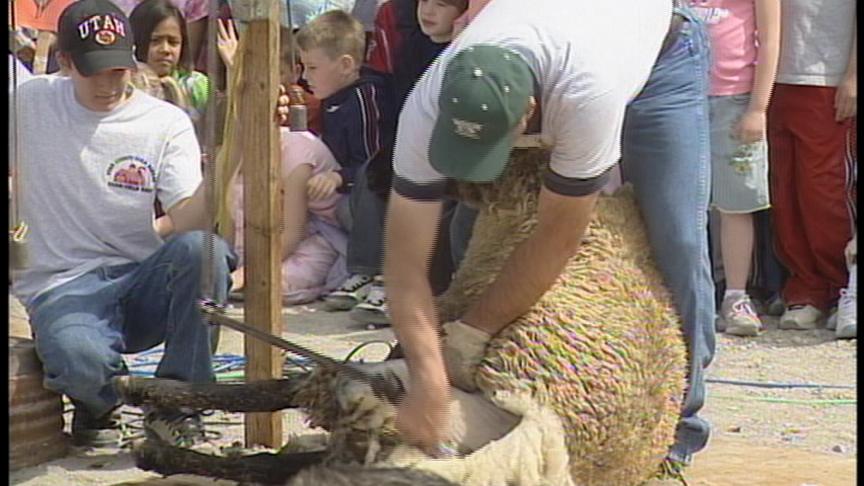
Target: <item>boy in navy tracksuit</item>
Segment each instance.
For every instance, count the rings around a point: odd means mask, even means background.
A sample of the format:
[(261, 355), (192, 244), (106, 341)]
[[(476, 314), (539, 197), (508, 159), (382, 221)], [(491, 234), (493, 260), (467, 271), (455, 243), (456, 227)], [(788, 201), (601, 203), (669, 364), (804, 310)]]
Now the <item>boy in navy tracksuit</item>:
[(384, 78), (372, 71), (361, 68), (364, 57), (365, 42), (363, 25), (343, 11), (330, 11), (312, 20), (299, 33), (297, 39), (310, 88), (321, 101), (322, 139), (341, 166), (340, 170), (320, 174), (309, 180), (307, 197), (311, 200), (327, 197), (335, 191), (350, 194), (345, 203), (337, 209), (337, 216), (349, 234), (347, 265), (350, 276), (341, 287), (324, 297), (330, 310), (352, 310), (352, 316), (364, 322), (383, 324), (388, 322), (383, 283), (380, 278), (383, 252), (383, 221), (392, 173), (391, 155), (395, 132), (395, 112), (388, 96)]

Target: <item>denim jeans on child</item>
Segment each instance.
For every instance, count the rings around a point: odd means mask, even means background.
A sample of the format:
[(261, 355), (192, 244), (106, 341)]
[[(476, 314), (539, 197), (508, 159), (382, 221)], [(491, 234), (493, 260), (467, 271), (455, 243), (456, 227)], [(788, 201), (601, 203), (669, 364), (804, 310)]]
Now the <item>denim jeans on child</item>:
[(709, 51), (706, 28), (688, 9), (675, 10), (687, 19), (676, 41), (657, 61), (643, 90), (629, 106), (625, 116), (622, 151), (622, 168), (624, 180), (632, 182), (656, 260), (683, 320), (683, 330), (689, 357), (688, 386), (676, 435), (676, 442), (670, 452), (670, 458), (687, 462), (706, 445), (710, 430), (709, 424), (697, 415), (705, 400), (704, 371), (713, 358), (715, 346), (715, 300), (707, 236), (707, 224), (711, 174), (708, 93)]
[(348, 234), (346, 265), (348, 273), (375, 276), (382, 273), (383, 259), (384, 218), (386, 211), (386, 201), (369, 188), (367, 181), (366, 173), (368, 162), (356, 172), (354, 184), (348, 197), (342, 199), (337, 209), (337, 219)]
[[(109, 380), (126, 372), (122, 354), (141, 352), (165, 342), (164, 355), (156, 371), (156, 377), (193, 382), (206, 382), (214, 380), (209, 327), (198, 312), (198, 301), (201, 296), (201, 273), (206, 260), (204, 232), (190, 232), (173, 237), (145, 261), (99, 268), (37, 296), (30, 304), (28, 311), (35, 338), (36, 350), (43, 364), (45, 387), (68, 396), (97, 416), (109, 411), (119, 403), (119, 398)], [(224, 302), (230, 283), (230, 271), (236, 266), (236, 258), (222, 239), (214, 238), (214, 292), (211, 298), (218, 303)]]

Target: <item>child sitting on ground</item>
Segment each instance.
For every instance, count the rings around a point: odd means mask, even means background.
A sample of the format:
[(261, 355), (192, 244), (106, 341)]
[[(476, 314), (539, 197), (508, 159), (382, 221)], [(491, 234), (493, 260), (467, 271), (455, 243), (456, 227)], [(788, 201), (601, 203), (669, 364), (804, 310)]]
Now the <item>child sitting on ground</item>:
[[(281, 286), (283, 305), (293, 305), (313, 301), (329, 290), (336, 288), (347, 276), (345, 269), (345, 258), (347, 239), (336, 218), (336, 208), (344, 196), (335, 192), (322, 197), (307, 197), (306, 188), (309, 180), (322, 173), (338, 170), (339, 166), (323, 142), (308, 131), (292, 131), (287, 127), (280, 128), (283, 221), (281, 229), (282, 258)], [(233, 237), (227, 239), (233, 243), (240, 264), (233, 274), (232, 296), (237, 297), (245, 285), (245, 265), (243, 223), (243, 188), (242, 175), (238, 175), (231, 192), (230, 203), (234, 229)]]
[(326, 198), (335, 192), (350, 194), (337, 209), (340, 221), (349, 234), (347, 269), (351, 275), (342, 286), (325, 297), (329, 310), (347, 310), (359, 307), (353, 316), (369, 323), (385, 324), (389, 321), (381, 278), (384, 212), (392, 172), (389, 154), (392, 148), (394, 115), (390, 110), (381, 77), (368, 70), (361, 70), (364, 53), (364, 28), (358, 21), (343, 11), (329, 11), (312, 20), (301, 29), (297, 38), (306, 78), (313, 93), (322, 100), (322, 140), (332, 152), (340, 166), (338, 170), (322, 172), (309, 179), (308, 194), (311, 199)]
[(166, 100), (180, 107), (190, 116), (198, 134), (202, 133), (203, 114), (207, 105), (209, 89), (208, 76), (191, 68), (192, 63), (186, 24), (182, 11), (169, 0), (144, 0), (133, 9), (129, 18), (135, 40), (135, 56), (138, 61), (144, 63), (162, 80)]

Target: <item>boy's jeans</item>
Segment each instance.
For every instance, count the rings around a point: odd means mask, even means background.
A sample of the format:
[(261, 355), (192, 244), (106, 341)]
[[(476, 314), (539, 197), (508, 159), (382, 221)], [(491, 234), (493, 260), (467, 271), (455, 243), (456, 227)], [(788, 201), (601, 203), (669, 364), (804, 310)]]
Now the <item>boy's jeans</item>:
[(338, 207), (336, 216), (342, 226), (348, 233), (348, 239), (346, 265), (349, 274), (359, 274), (372, 277), (382, 273), (383, 257), (384, 219), (386, 211), (386, 201), (369, 188), (366, 177), (367, 163), (356, 173), (354, 185), (348, 197), (343, 198)]
[(656, 260), (683, 320), (683, 333), (687, 344), (689, 361), (688, 386), (671, 458), (686, 462), (707, 444), (710, 429), (708, 423), (697, 415), (705, 400), (704, 371), (713, 358), (715, 346), (714, 322), (715, 300), (707, 236), (707, 223), (710, 192), (710, 145), (708, 121), (708, 73), (710, 64), (707, 35), (704, 25), (686, 9), (678, 11), (688, 19), (675, 43), (658, 60), (644, 89), (628, 108), (625, 118), (622, 151), (623, 178), (633, 184)]
[[(84, 405), (92, 415), (101, 416), (119, 404), (119, 398), (110, 381), (115, 375), (127, 374), (121, 353), (137, 353), (165, 342), (164, 356), (155, 372), (157, 377), (193, 382), (208, 382), (214, 379), (211, 360), (210, 327), (202, 318), (198, 310), (198, 301), (201, 295), (201, 273), (206, 257), (203, 232), (191, 232), (179, 235), (167, 241), (159, 250), (142, 262), (99, 268), (37, 296), (28, 309), (38, 355), (43, 363), (45, 387), (63, 394)], [(224, 303), (230, 283), (230, 270), (236, 266), (236, 258), (222, 239), (214, 238), (214, 301)]]

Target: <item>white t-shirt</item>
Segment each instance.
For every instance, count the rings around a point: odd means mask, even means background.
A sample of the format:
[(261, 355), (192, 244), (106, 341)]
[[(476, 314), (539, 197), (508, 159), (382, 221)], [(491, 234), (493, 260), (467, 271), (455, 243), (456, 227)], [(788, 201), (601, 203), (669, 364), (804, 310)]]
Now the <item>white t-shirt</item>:
[(200, 149), (190, 119), (181, 109), (136, 90), (126, 103), (109, 113), (92, 112), (77, 103), (70, 78), (38, 75), (19, 87), (20, 108), (18, 112), (20, 191), (18, 198), (23, 219), (30, 227), (28, 242), (29, 260), (27, 269), (15, 274), (13, 292), (26, 304), (39, 294), (101, 266), (143, 261), (163, 243), (153, 228), (154, 202), (157, 197), (165, 209), (192, 195), (201, 182)]
[[(11, 94), (13, 83), (13, 79), (17, 82), (18, 86), (25, 81), (32, 78), (33, 74), (22, 64), (18, 58), (10, 53), (9, 56), (9, 90)], [(13, 74), (18, 76), (13, 78)]]
[(449, 60), (465, 47), (476, 44), (489, 44), (507, 48), (521, 55), (533, 71), (539, 90), (542, 113), (542, 139), (551, 149), (550, 173), (545, 176), (547, 187), (564, 194), (585, 195), (600, 189), (606, 172), (619, 160), (624, 113), (628, 102), (636, 96), (647, 81), (669, 27), (672, 10), (671, 0), (626, 0), (614, 2), (586, 2), (570, 0), (539, 0), (527, 3), (523, 0), (495, 0), (490, 2), (429, 68), (409, 96), (400, 115), (394, 157), (394, 189), (404, 196), (419, 199), (436, 199), (442, 194), (446, 181), (428, 162), (428, 148), (438, 112), (438, 101), (443, 75)]
[(780, 83), (816, 86), (838, 86), (846, 72), (852, 45), (855, 41), (854, 28), (856, 21), (856, 2), (852, 0), (784, 0), (781, 10), (781, 43), (776, 82)]

